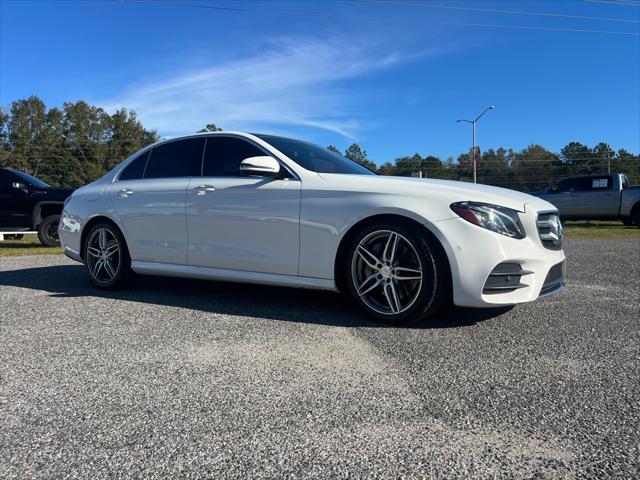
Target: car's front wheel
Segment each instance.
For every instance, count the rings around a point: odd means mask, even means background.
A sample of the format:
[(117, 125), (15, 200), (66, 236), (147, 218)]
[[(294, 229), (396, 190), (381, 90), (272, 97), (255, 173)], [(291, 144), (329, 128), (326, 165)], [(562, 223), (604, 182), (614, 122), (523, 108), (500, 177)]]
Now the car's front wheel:
[(347, 273), (347, 280), (350, 292), (360, 306), (371, 315), (386, 323), (405, 324), (428, 318), (434, 314), (444, 302), (448, 285), (438, 260), (432, 241), (416, 228), (387, 224), (372, 226), (362, 231), (355, 239), (348, 258)]
[(104, 289), (115, 289), (123, 286), (130, 276), (130, 257), (123, 237), (119, 230), (110, 223), (105, 222), (94, 225), (87, 235), (84, 247), (84, 261), (90, 280), (97, 286)]

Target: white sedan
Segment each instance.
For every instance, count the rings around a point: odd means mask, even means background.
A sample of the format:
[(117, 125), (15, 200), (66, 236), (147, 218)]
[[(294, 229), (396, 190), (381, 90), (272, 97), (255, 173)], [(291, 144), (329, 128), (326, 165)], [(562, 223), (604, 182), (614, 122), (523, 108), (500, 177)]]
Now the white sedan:
[(357, 303), (371, 315), (386, 322), (405, 323), (432, 316), (445, 302), (468, 307), (504, 306), (530, 301), (563, 288), (565, 254), (562, 250), (562, 229), (556, 208), (544, 200), (512, 190), (460, 182), (381, 176), (318, 145), (277, 136), (234, 132), (220, 132), (187, 136), (156, 143), (131, 156), (99, 180), (76, 191), (67, 201), (58, 230), (66, 255), (85, 264), (90, 279), (98, 288), (121, 288), (132, 273), (234, 281), (350, 292)]

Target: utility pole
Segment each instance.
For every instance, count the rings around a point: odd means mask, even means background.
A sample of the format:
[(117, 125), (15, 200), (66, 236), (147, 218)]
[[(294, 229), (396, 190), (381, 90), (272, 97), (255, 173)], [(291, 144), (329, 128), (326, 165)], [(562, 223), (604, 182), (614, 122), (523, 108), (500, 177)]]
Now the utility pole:
[(473, 178), (474, 184), (477, 183), (477, 169), (476, 146), (476, 124), (479, 120), (486, 112), (495, 108), (496, 106), (490, 105), (479, 115), (473, 120), (461, 119), (456, 120), (458, 123), (463, 122), (470, 123), (472, 126), (472, 143), (473, 141), (472, 150), (473, 174)]

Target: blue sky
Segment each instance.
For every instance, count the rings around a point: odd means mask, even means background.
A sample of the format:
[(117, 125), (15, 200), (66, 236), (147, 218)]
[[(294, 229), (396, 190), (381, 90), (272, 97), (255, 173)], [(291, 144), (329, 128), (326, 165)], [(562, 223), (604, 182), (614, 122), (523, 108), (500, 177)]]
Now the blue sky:
[[(491, 103), (497, 106), (478, 123), (478, 142), (483, 149), (505, 146), (519, 149), (536, 142), (556, 151), (573, 139), (591, 145), (602, 141), (640, 153), (640, 8), (633, 0), (485, 1), (406, 0), (397, 2), (301, 1), (109, 1), (61, 2), (0, 0), (0, 103), (6, 107), (12, 100), (37, 94), (50, 106), (82, 99), (110, 110), (123, 106), (135, 110), (147, 128), (156, 128), (163, 137), (192, 132), (213, 121), (224, 129), (279, 133), (344, 148), (355, 141), (361, 144), (376, 163), (415, 153), (452, 157), (470, 148), (471, 128), (454, 120), (473, 117)], [(569, 18), (565, 16), (599, 17), (607, 20)], [(631, 35), (618, 35), (593, 31), (623, 32)], [(192, 6), (231, 7), (223, 10)]]

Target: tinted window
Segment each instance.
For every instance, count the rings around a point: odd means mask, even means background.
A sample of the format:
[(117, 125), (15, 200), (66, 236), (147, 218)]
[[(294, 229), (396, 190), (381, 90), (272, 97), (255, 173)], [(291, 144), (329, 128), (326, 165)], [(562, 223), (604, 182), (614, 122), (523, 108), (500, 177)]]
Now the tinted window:
[(591, 186), (591, 177), (584, 177), (582, 178), (567, 179), (558, 183), (558, 187), (557, 191), (560, 192), (581, 191), (590, 190)]
[(375, 175), (375, 173), (357, 163), (318, 145), (286, 138), (267, 135), (256, 135), (270, 144), (304, 168), (311, 171), (322, 173), (358, 174), (365, 175)]
[(147, 151), (142, 154), (132, 161), (123, 171), (119, 176), (119, 180), (130, 180), (139, 179), (143, 177), (144, 171), (146, 164), (150, 151)]
[(200, 175), (203, 148), (205, 139), (202, 137), (173, 141), (158, 146), (153, 149), (147, 162), (144, 178), (188, 177)]
[(46, 188), (51, 186), (37, 178), (20, 171), (12, 171), (17, 176), (23, 181), (39, 188)]
[(239, 166), (243, 160), (250, 157), (267, 155), (262, 150), (247, 141), (233, 137), (213, 136), (207, 138), (204, 157), (203, 176), (241, 176)]
[(12, 179), (12, 175), (8, 172), (0, 170), (0, 191), (9, 191), (11, 188)]

